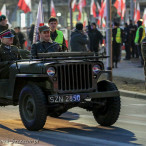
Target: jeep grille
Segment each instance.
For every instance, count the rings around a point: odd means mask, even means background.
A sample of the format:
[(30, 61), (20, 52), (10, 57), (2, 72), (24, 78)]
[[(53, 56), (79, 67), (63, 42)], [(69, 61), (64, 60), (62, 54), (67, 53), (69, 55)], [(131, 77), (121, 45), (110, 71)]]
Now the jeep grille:
[(90, 64), (65, 64), (67, 65), (62, 65), (57, 67), (58, 75), (58, 89), (63, 91), (78, 90), (84, 90), (91, 89), (92, 87), (92, 65)]

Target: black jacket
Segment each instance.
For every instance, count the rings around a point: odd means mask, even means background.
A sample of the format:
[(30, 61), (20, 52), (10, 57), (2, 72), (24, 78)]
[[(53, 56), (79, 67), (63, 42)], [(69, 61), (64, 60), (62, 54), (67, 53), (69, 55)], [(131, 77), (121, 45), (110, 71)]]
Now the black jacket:
[(14, 62), (13, 61), (21, 59), (20, 55), (19, 50), (17, 47), (12, 45), (13, 46), (9, 46), (2, 44), (0, 46), (0, 79), (5, 79), (9, 78), (9, 69), (10, 65)]
[(123, 43), (130, 43), (131, 38), (130, 31), (129, 27), (125, 27), (123, 33)]
[(31, 52), (32, 58), (38, 58), (38, 55), (36, 54), (40, 53), (55, 52), (59, 52), (59, 45), (55, 42), (41, 42), (40, 41), (36, 42), (36, 43), (32, 45)]
[(101, 32), (96, 29), (89, 29), (88, 31), (89, 41), (89, 45), (90, 51), (93, 51), (98, 52), (99, 47), (99, 43), (103, 44), (102, 43), (103, 37), (101, 33)]

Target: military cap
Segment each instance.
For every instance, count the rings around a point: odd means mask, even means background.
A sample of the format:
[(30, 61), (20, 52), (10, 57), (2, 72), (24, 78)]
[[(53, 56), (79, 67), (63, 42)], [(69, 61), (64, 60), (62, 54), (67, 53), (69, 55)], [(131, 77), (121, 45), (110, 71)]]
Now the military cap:
[(1, 15), (0, 18), (0, 22), (6, 19), (6, 16), (5, 15)]
[(50, 31), (50, 28), (48, 26), (44, 25), (39, 27), (39, 32), (41, 33), (43, 31)]
[(3, 38), (10, 38), (14, 37), (14, 34), (10, 31), (12, 30), (8, 29), (6, 30), (1, 32), (0, 35), (0, 39)]

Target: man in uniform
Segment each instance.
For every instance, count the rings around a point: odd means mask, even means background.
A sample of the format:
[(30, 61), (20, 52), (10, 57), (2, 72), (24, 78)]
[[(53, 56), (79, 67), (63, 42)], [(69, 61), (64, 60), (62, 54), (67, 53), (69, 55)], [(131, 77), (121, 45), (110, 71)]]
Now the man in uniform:
[(144, 61), (142, 56), (141, 47), (141, 43), (145, 36), (145, 30), (143, 26), (142, 25), (142, 20), (141, 19), (137, 22), (138, 28), (136, 34), (135, 41), (135, 45), (136, 43), (137, 48), (140, 58), (141, 62), (141, 66), (138, 67), (143, 67), (144, 63)]
[(48, 23), (49, 26), (51, 31), (50, 32), (51, 39), (55, 42), (59, 43), (62, 48), (63, 52), (64, 51), (67, 49), (64, 36), (63, 37), (63, 32), (58, 30), (57, 29), (58, 21), (56, 17), (50, 17)]
[(50, 37), (50, 30), (48, 26), (44, 25), (45, 26), (40, 26), (39, 29), (40, 41), (37, 42), (32, 45), (31, 52), (32, 58), (38, 58), (38, 53), (42, 53), (53, 52), (59, 52), (59, 48), (60, 48), (58, 44), (58, 43), (53, 42)]
[[(0, 33), (8, 29), (9, 27), (9, 25), (7, 23), (7, 19), (5, 15), (1, 15), (0, 18)], [(14, 45), (18, 47), (20, 47), (20, 45), (18, 37), (13, 29), (11, 29), (11, 31), (13, 34), (14, 35), (13, 44)]]
[(9, 77), (9, 68), (12, 63), (16, 60), (21, 59), (20, 55), (18, 51), (18, 48), (17, 47), (12, 45), (13, 43), (14, 36), (10, 30), (8, 30), (10, 29), (6, 30), (0, 33), (1, 44), (0, 47), (0, 79), (8, 79)]

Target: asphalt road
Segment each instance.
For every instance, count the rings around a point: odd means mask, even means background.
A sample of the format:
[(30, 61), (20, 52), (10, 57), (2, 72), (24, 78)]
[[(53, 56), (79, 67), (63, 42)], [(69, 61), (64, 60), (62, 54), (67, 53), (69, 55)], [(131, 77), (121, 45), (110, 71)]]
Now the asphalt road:
[(146, 100), (122, 97), (122, 102), (121, 113), (119, 119), (113, 126), (109, 127), (103, 127), (98, 125), (94, 119), (91, 112), (88, 112), (84, 110), (79, 108), (75, 108), (70, 110), (64, 114), (58, 119), (48, 117), (44, 129), (38, 132), (31, 132), (25, 129), (21, 121), (19, 114), (18, 107), (9, 106), (4, 108), (5, 107), (0, 107), (0, 146), (3, 145), (19, 146), (24, 145), (32, 146), (33, 145), (37, 146), (37, 145), (41, 146), (45, 145), (72, 146), (90, 146), (94, 145), (99, 146), (118, 146), (141, 145), (146, 145)]

